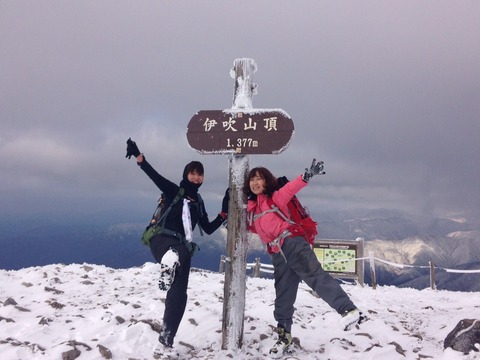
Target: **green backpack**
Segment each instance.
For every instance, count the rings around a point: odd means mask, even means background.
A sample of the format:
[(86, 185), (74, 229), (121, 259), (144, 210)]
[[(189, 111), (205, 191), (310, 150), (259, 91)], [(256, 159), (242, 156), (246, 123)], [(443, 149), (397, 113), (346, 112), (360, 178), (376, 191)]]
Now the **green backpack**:
[(154, 236), (159, 234), (163, 231), (165, 224), (166, 219), (168, 214), (173, 206), (184, 196), (185, 189), (179, 187), (179, 191), (168, 207), (165, 211), (163, 211), (165, 207), (165, 201), (163, 193), (160, 198), (156, 209), (149, 223), (144, 231), (142, 236), (141, 241), (144, 245), (149, 246), (151, 240)]

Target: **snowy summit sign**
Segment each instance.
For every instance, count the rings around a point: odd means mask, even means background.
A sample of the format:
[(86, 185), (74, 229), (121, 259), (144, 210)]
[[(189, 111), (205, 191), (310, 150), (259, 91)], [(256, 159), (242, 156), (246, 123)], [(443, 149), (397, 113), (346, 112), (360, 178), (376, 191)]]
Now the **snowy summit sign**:
[(227, 154), (229, 159), (229, 195), (226, 254), (224, 264), (225, 274), (222, 322), (222, 350), (242, 348), (245, 314), (246, 264), (248, 244), (247, 227), (246, 200), (243, 189), (248, 172), (248, 154), (278, 154), (287, 148), (294, 133), (293, 121), (286, 112), (280, 109), (254, 109), (252, 103), (252, 98), (258, 88), (252, 81), (252, 77), (257, 68), (255, 60), (247, 58), (234, 60), (234, 66), (230, 73), (235, 82), (232, 108), (227, 110), (203, 110), (196, 113), (191, 119), (187, 127), (187, 139), (190, 147), (204, 154)]
[(187, 137), (189, 144), (192, 148), (203, 154), (277, 154), (286, 149), (294, 133), (294, 125), (292, 120), (286, 112), (280, 109), (230, 109), (228, 110), (203, 110), (194, 115), (188, 124)]

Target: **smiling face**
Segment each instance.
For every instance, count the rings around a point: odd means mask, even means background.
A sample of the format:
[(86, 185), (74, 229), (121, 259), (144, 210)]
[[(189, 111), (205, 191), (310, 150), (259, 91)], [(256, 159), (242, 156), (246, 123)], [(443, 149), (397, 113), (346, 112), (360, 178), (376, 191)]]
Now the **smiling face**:
[(198, 185), (203, 183), (204, 179), (204, 175), (195, 170), (194, 170), (190, 172), (189, 172), (187, 176), (188, 181), (190, 181), (190, 182)]
[(266, 186), (266, 182), (264, 178), (263, 179), (257, 171), (250, 179), (249, 182), (250, 189), (252, 193), (256, 195), (263, 194), (265, 190)]

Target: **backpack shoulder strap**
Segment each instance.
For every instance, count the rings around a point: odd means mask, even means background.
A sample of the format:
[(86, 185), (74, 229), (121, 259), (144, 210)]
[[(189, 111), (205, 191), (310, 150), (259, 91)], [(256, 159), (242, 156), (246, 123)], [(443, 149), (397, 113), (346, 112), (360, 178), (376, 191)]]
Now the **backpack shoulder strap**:
[(179, 191), (173, 201), (175, 203), (183, 197), (185, 193), (185, 189), (180, 187), (179, 190)]
[(159, 222), (161, 221), (161, 227), (163, 230), (165, 223), (166, 219), (168, 214), (172, 208), (183, 196), (185, 192), (185, 189), (183, 188), (179, 188), (179, 190), (177, 194), (168, 207), (162, 216)]
[(197, 201), (199, 205), (203, 205), (204, 201), (203, 203), (203, 199), (200, 194), (201, 193), (197, 193)]
[[(202, 198), (200, 194), (201, 193), (197, 193), (197, 199), (199, 214), (201, 218), (204, 214), (204, 203)], [(200, 234), (203, 238), (203, 230), (199, 223), (198, 229), (199, 227)]]
[(286, 216), (273, 201), (274, 200), (269, 197), (267, 197), (267, 202), (270, 208), (270, 209), (264, 211), (260, 213), (253, 215), (253, 219), (254, 221), (261, 217), (267, 213), (273, 212), (275, 213), (284, 220), (292, 224), (294, 223), (291, 219)]

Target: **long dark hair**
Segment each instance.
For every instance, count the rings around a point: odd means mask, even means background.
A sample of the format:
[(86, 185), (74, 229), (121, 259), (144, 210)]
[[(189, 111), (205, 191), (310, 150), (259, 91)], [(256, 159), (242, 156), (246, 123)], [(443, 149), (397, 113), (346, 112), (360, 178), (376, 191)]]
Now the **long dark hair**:
[(247, 198), (255, 200), (257, 196), (251, 192), (249, 182), (253, 177), (258, 176), (265, 180), (265, 194), (270, 197), (272, 196), (273, 192), (277, 190), (278, 188), (277, 184), (277, 180), (269, 170), (264, 167), (256, 167), (251, 169), (247, 176), (243, 187), (243, 191)]

